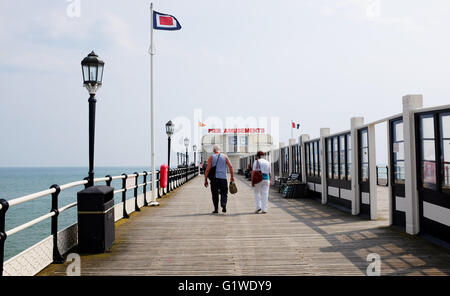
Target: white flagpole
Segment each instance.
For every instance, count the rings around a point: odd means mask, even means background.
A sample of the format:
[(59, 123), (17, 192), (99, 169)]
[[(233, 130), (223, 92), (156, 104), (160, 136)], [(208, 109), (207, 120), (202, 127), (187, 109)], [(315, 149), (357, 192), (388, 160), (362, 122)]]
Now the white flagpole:
[(151, 158), (152, 180), (152, 187), (151, 200), (149, 204), (151, 206), (159, 206), (159, 203), (156, 201), (157, 197), (157, 191), (160, 188), (156, 188), (156, 175), (155, 152), (155, 143), (154, 114), (155, 116), (154, 107), (154, 88), (153, 79), (154, 73), (153, 69), (155, 52), (154, 48), (153, 33), (153, 4), (152, 2), (150, 7), (151, 15), (151, 43), (149, 52), (151, 57)]

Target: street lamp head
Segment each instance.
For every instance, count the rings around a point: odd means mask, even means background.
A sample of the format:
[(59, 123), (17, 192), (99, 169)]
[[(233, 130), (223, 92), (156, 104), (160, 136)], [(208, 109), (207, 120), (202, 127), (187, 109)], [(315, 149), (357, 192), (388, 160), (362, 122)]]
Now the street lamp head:
[(102, 86), (102, 82), (104, 66), (104, 62), (98, 58), (98, 55), (93, 51), (86, 57), (85, 57), (81, 63), (82, 67), (83, 79), (84, 85), (91, 95), (95, 95), (96, 91)]
[(189, 139), (187, 138), (184, 139), (184, 144), (186, 147), (186, 149), (189, 145)]
[(171, 137), (174, 133), (174, 125), (171, 120), (170, 121), (166, 123), (166, 132), (169, 137)]

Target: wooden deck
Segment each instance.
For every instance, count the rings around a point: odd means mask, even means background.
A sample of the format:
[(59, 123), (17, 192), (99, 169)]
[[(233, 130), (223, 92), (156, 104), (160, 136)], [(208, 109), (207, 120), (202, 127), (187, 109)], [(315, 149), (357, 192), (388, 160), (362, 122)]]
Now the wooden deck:
[[(365, 275), (368, 264), (366, 258), (369, 253), (378, 253), (382, 259), (381, 270), (383, 275), (450, 275), (450, 252), (418, 237), (408, 235), (387, 227), (387, 221), (385, 217), (375, 221), (364, 220), (325, 206), (314, 200), (286, 200), (273, 190), (270, 195), (268, 214), (254, 214), (254, 201), (250, 185), (247, 181), (237, 180), (238, 192), (237, 196), (229, 196), (228, 213), (213, 215), (210, 191), (202, 186), (203, 177), (199, 177), (162, 199), (160, 208), (144, 208), (142, 212), (133, 214), (131, 219), (116, 224), (116, 242), (110, 252), (105, 254), (82, 256), (81, 271), (82, 275), (255, 275)], [(50, 266), (38, 275), (65, 275), (67, 264)]]

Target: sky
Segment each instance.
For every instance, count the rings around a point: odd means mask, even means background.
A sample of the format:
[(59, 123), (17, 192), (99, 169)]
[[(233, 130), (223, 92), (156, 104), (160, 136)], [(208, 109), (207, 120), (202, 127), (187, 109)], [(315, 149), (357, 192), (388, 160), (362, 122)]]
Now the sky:
[[(155, 31), (155, 91), (156, 163), (163, 163), (167, 157), (167, 138), (164, 125), (170, 119), (191, 123), (195, 127), (194, 109), (201, 109), (203, 120), (213, 117), (225, 120), (229, 117), (279, 118), (279, 141), (288, 142), (291, 120), (301, 123), (301, 130), (295, 132), (295, 136), (305, 133), (313, 138), (319, 136), (321, 127), (328, 127), (335, 133), (350, 129), (350, 117), (362, 116), (369, 122), (402, 112), (402, 96), (409, 94), (423, 94), (425, 107), (450, 103), (450, 40), (447, 36), (450, 25), (450, 2), (445, 0), (283, 0), (277, 1), (243, 0), (154, 0), (155, 11), (176, 15), (183, 28), (176, 32)], [(106, 63), (103, 84), (97, 95), (96, 166), (146, 166), (150, 164), (150, 58), (148, 52), (150, 41), (150, 1), (86, 0), (0, 0), (0, 133), (0, 167), (63, 166), (88, 166), (88, 92), (83, 88), (80, 61), (93, 49)], [(186, 136), (192, 138), (195, 128), (182, 130), (178, 127), (173, 150), (183, 151), (180, 139)]]

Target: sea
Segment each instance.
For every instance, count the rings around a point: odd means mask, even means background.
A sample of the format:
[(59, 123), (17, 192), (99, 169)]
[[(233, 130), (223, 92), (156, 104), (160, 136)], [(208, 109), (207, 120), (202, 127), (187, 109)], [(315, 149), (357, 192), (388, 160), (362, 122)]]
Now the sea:
[[(12, 199), (48, 189), (54, 184), (61, 185), (82, 180), (87, 176), (88, 169), (77, 167), (55, 167), (51, 168), (0, 168), (0, 199), (12, 200)], [(5, 260), (9, 259), (44, 239), (51, 234), (51, 219), (48, 219), (27, 229), (21, 231), (8, 237), (5, 244)], [(6, 231), (37, 218), (50, 212), (51, 208), (51, 196), (50, 195), (9, 208), (6, 214)], [(151, 171), (151, 169), (142, 167), (96, 167), (95, 172), (95, 178), (103, 177), (107, 175), (115, 176), (123, 174), (132, 174), (136, 172)], [(85, 186), (78, 186), (61, 192), (59, 196), (59, 208), (69, 204), (75, 202), (77, 198), (77, 192), (83, 190)], [(58, 230), (61, 230), (75, 223), (77, 214), (76, 206), (60, 214), (58, 224)], [(122, 180), (113, 180), (111, 186), (119, 190), (122, 186)], [(122, 194), (116, 194), (115, 199), (116, 204), (121, 202)], [(127, 199), (133, 198), (133, 190), (127, 191)], [(105, 185), (105, 183), (98, 183), (95, 185)]]

